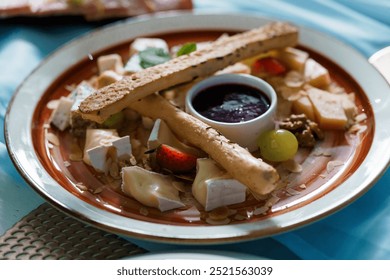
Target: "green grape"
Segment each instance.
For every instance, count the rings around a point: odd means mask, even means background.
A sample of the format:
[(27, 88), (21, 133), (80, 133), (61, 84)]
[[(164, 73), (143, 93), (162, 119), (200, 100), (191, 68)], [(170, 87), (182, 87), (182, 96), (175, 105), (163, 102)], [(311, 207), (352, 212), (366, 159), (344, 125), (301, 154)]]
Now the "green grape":
[(124, 115), (123, 111), (121, 111), (117, 113), (113, 115), (112, 115), (107, 119), (104, 121), (103, 125), (109, 128), (116, 128), (122, 123), (124, 119)]
[(281, 129), (264, 132), (261, 134), (258, 140), (258, 145), (260, 149), (261, 156), (266, 160), (277, 162), (285, 161), (294, 157), (298, 149), (298, 142), (294, 134), (287, 130)]

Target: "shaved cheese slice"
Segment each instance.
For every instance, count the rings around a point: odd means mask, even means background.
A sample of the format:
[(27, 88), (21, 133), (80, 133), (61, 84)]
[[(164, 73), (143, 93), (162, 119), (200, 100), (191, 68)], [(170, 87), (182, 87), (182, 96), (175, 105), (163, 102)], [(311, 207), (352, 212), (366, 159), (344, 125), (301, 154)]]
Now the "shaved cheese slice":
[(314, 111), (313, 106), (310, 100), (307, 96), (302, 96), (296, 100), (294, 100), (292, 104), (294, 113), (299, 114), (305, 114), (310, 120), (315, 121), (315, 115)]
[(312, 102), (316, 119), (321, 129), (345, 129), (347, 124), (348, 120), (346, 115), (342, 104), (342, 100), (340, 95), (334, 94), (329, 92), (314, 88), (310, 88), (307, 92), (310, 100)]

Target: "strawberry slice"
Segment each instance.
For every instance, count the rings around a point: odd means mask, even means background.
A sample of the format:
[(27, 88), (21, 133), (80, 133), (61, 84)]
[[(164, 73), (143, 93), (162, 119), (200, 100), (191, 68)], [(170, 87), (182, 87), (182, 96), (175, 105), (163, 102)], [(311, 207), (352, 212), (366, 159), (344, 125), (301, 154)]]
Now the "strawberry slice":
[(167, 169), (174, 173), (182, 173), (192, 171), (196, 166), (197, 157), (191, 154), (189, 154), (175, 148), (165, 144), (161, 144), (156, 150), (156, 160), (160, 167), (164, 169)]
[(287, 69), (286, 68), (279, 60), (273, 57), (266, 57), (256, 60), (252, 67), (252, 70), (255, 74), (258, 73), (264, 72), (273, 75), (279, 75), (285, 73)]

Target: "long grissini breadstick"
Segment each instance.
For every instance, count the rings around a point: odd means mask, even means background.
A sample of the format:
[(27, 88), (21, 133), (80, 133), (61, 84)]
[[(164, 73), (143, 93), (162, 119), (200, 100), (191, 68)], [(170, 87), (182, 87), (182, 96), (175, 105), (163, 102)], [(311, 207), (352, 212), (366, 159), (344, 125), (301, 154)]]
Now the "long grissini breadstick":
[(152, 94), (138, 101), (132, 102), (129, 107), (144, 116), (147, 116), (153, 119), (160, 119), (164, 120), (176, 135), (209, 154), (209, 156), (217, 162), (228, 171), (231, 176), (245, 185), (256, 195), (263, 196), (268, 194), (275, 189), (279, 176), (276, 170), (271, 166), (260, 159), (256, 158), (249, 152), (237, 144), (231, 142), (217, 131), (201, 121), (177, 108), (164, 98), (156, 94)]
[(133, 102), (155, 92), (183, 83), (189, 82), (199, 77), (204, 77), (209, 76), (217, 71), (242, 60), (272, 49), (276, 49), (296, 45), (298, 40), (298, 32), (297, 28), (287, 23), (277, 22), (273, 22), (262, 27), (254, 29), (225, 38), (214, 42), (204, 49), (193, 52), (187, 55), (180, 56), (165, 63), (154, 66), (125, 77), (121, 80), (98, 90), (82, 102), (78, 108), (84, 118), (101, 123), (110, 116), (120, 111)]

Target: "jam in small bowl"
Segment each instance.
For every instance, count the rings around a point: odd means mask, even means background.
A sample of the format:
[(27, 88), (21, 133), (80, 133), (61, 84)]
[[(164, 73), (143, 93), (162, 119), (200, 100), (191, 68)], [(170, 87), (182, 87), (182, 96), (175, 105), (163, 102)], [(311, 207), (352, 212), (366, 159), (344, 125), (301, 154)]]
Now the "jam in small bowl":
[(230, 140), (246, 148), (250, 151), (254, 151), (258, 149), (257, 140), (260, 134), (275, 127), (274, 121), (277, 104), (277, 97), (273, 88), (265, 81), (255, 76), (244, 74), (224, 74), (212, 76), (198, 83), (188, 91), (185, 103), (187, 112), (206, 123), (217, 130)]

